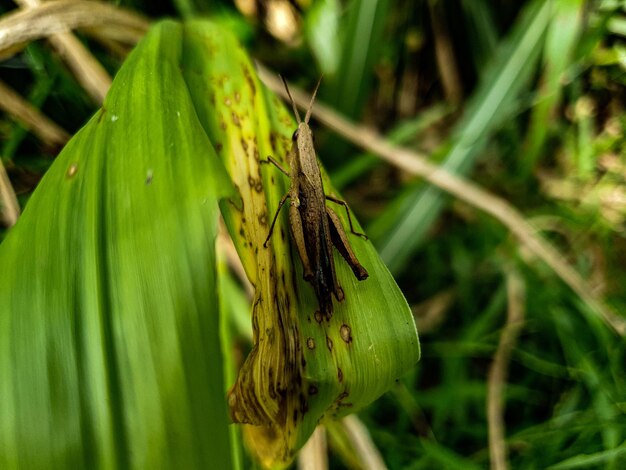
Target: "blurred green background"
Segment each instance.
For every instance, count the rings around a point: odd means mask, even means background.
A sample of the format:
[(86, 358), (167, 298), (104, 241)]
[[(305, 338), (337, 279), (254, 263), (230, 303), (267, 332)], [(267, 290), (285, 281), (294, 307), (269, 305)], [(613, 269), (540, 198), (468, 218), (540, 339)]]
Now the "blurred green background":
[[(624, 136), (626, 93), (626, 1), (349, 0), (233, 1), (184, 0), (112, 2), (152, 18), (208, 16), (233, 30), (254, 58), (305, 90), (312, 90), (320, 74), (324, 76), (318, 99), (346, 117), (377, 130), (389, 140), (419, 152), (451, 172), (461, 174), (515, 206), (560, 252), (562, 257), (586, 279), (590, 295), (603, 299), (621, 317), (626, 309), (626, 153)], [(422, 343), (422, 361), (388, 394), (360, 414), (389, 469), (484, 468), (495, 464), (490, 452), (488, 404), (493, 402), (493, 358), (504, 359), (503, 421), (510, 468), (624, 468), (626, 464), (626, 344), (551, 269), (535, 258), (496, 220), (349, 144), (340, 135), (313, 122), (319, 158), (376, 245), (414, 311)], [(0, 79), (66, 131), (74, 134), (99, 107), (45, 41), (30, 43), (23, 52), (0, 63)], [(46, 145), (7, 114), (0, 114), (0, 156), (22, 207), (59, 150), (59, 145)], [(129, 49), (115, 49), (81, 36), (83, 42), (113, 76)], [(330, 468), (352, 467), (349, 451), (330, 428)], [(234, 321), (241, 349), (246, 350), (248, 308), (243, 300)], [(510, 315), (517, 315), (519, 329), (507, 337), (505, 326)], [(229, 295), (246, 300), (241, 287), (233, 282)], [(0, 1), (2, 14), (15, 9), (13, 2)], [(503, 337), (510, 339), (510, 362), (506, 346), (498, 347)]]

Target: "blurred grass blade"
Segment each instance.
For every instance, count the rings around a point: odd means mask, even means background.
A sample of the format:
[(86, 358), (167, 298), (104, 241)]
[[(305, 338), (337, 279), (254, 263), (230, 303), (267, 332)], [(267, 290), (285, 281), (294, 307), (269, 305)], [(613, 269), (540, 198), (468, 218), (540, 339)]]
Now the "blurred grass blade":
[(362, 107), (369, 94), (373, 72), (372, 67), (379, 51), (382, 32), (389, 8), (389, 0), (375, 0), (365, 1), (351, 0), (348, 5), (346, 11), (347, 18), (341, 22), (346, 25), (341, 35), (341, 46), (339, 66), (337, 73), (328, 79), (329, 93), (322, 91), (325, 101), (334, 103), (335, 109), (349, 117), (354, 118), (360, 117)]
[(467, 26), (468, 34), (472, 39), (469, 43), (470, 50), (472, 54), (474, 64), (479, 77), (492, 57), (497, 45), (498, 35), (491, 11), (491, 2), (484, 0), (461, 0), (461, 6), (464, 12), (464, 19)]
[(441, 445), (436, 442), (424, 439), (421, 439), (420, 443), (425, 454), (431, 460), (431, 468), (440, 468), (466, 470), (477, 470), (481, 468), (470, 460), (462, 457), (452, 450)]
[(98, 468), (232, 468), (219, 337), (214, 239), (217, 231), (218, 199), (231, 191), (228, 178), (198, 120), (181, 72), (181, 26), (167, 21), (153, 28), (120, 70), (102, 108), (68, 144), (38, 186), (23, 215), (0, 248), (0, 469)]
[(520, 160), (525, 174), (530, 174), (538, 158), (549, 131), (552, 114), (560, 101), (563, 76), (572, 59), (573, 53), (583, 26), (583, 15), (586, 4), (581, 0), (560, 0), (555, 2), (555, 15), (550, 24), (545, 42), (544, 59), (544, 71), (542, 77), (537, 105), (533, 107), (528, 134), (523, 156)]
[[(626, 459), (626, 441), (619, 446), (619, 447), (590, 454), (583, 454), (572, 457), (552, 466), (548, 467), (551, 470), (581, 469), (598, 468), (608, 468), (607, 465), (612, 461), (620, 462), (617, 464), (622, 466)], [(622, 467), (616, 466), (615, 468), (620, 468)]]
[[(248, 442), (266, 467), (285, 466), (309, 437), (321, 419), (340, 417), (365, 406), (389, 389), (400, 375), (414, 366), (419, 357), (419, 344), (412, 315), (403, 296), (370, 242), (349, 235), (356, 255), (371, 275), (366, 281), (357, 281), (346, 263), (337, 255), (337, 275), (345, 293), (345, 301), (335, 304), (335, 313), (329, 321), (323, 319), (310, 285), (303, 280), (301, 264), (291, 243), (286, 210), (280, 214), (269, 248), (263, 247), (274, 212), (288, 185), (288, 179), (271, 165), (260, 165), (270, 154), (287, 168), (286, 156), (296, 124), (289, 112), (259, 81), (245, 52), (231, 35), (226, 35), (216, 25), (206, 22), (192, 22), (185, 25), (184, 74), (200, 117), (240, 196), (222, 204), (223, 215), (247, 274), (255, 290), (252, 315), (254, 345), (228, 397), (234, 420), (254, 425), (246, 428)], [(327, 177), (323, 174), (326, 193), (335, 194)], [(348, 227), (345, 212), (338, 210), (344, 226)]]
[(340, 50), (337, 46), (339, 43), (338, 37), (340, 8), (339, 0), (322, 0), (313, 3), (305, 18), (305, 34), (306, 38), (309, 43), (311, 51), (317, 61), (319, 67), (323, 74), (329, 76), (333, 76), (336, 72), (340, 63)]
[[(510, 36), (501, 46), (490, 68), (484, 75), (478, 88), (467, 107), (463, 118), (457, 126), (452, 146), (445, 156), (443, 167), (454, 173), (466, 173), (471, 169), (477, 156), (488, 140), (511, 112), (511, 106), (524, 88), (538, 56), (552, 12), (551, 2), (533, 1), (525, 10)], [(410, 255), (419, 245), (444, 206), (445, 198), (441, 191), (430, 186), (422, 190), (421, 186), (414, 188), (403, 211), (396, 211), (393, 217), (384, 217), (384, 226), (375, 223), (372, 227), (373, 234), (380, 234), (378, 244), (382, 258), (393, 272), (397, 272), (411, 259)]]

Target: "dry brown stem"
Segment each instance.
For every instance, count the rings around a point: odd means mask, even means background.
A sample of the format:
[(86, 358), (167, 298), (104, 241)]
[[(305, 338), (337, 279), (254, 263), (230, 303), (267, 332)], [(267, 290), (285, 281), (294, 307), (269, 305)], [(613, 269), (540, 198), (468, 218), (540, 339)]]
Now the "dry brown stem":
[(0, 80), (0, 108), (9, 114), (31, 131), (47, 145), (52, 147), (64, 145), (69, 140), (70, 135), (59, 126), (44, 115), (37, 109), (25, 100), (16, 92)]
[(487, 402), (487, 412), (489, 436), (489, 446), (491, 469), (496, 470), (504, 470), (508, 469), (504, 416), (505, 409), (504, 398), (509, 363), (511, 354), (524, 323), (525, 297), (525, 284), (517, 272), (510, 270), (507, 274), (507, 289), (508, 301), (507, 320), (501, 335), (500, 340), (489, 371), (487, 385), (488, 389)]
[[(80, 42), (72, 33), (66, 32), (62, 32), (51, 35), (48, 40), (73, 72), (77, 80), (94, 100), (99, 104), (103, 102), (107, 92), (110, 87), (112, 80), (106, 71), (102, 66)], [(14, 0), (17, 4), (24, 8), (31, 9), (41, 6), (41, 0)]]
[(457, 104), (461, 101), (463, 93), (448, 27), (442, 12), (443, 8), (441, 2), (431, 0), (428, 2), (435, 43), (435, 54), (438, 68), (446, 98), (451, 104)]
[(16, 195), (11, 184), (0, 157), (0, 219), (5, 225), (10, 227), (15, 225), (19, 216), (20, 210)]
[(298, 457), (298, 470), (328, 470), (328, 453), (326, 433), (324, 426), (318, 426), (313, 433), (305, 445), (300, 451)]
[(22, 47), (32, 41), (81, 28), (96, 28), (100, 30), (112, 31), (112, 35), (118, 40), (125, 40), (130, 43), (136, 42), (146, 33), (150, 23), (144, 18), (136, 14), (107, 3), (93, 1), (59, 0), (46, 2), (32, 8), (21, 9), (3, 16), (0, 20), (0, 58), (6, 58), (16, 53)]
[(341, 420), (342, 425), (351, 444), (362, 463), (364, 469), (369, 470), (386, 470), (387, 468), (378, 449), (373, 442), (369, 433), (366, 427), (359, 419), (356, 415), (349, 415)]
[[(626, 335), (626, 320), (616, 314), (598, 298), (580, 274), (565, 261), (566, 257), (545, 240), (517, 209), (505, 200), (483, 189), (479, 186), (428, 161), (421, 155), (411, 150), (391, 144), (371, 129), (352, 123), (318, 101), (314, 105), (312, 114), (321, 122), (354, 144), (379, 156), (386, 161), (407, 172), (423, 178), (430, 183), (446, 192), (494, 217), (509, 229), (522, 245), (544, 262), (597, 314), (620, 335)], [(284, 97), (279, 80), (276, 75), (259, 66), (259, 75), (271, 90)], [(306, 108), (310, 100), (308, 95), (295, 87), (290, 87), (294, 99), (300, 107)]]

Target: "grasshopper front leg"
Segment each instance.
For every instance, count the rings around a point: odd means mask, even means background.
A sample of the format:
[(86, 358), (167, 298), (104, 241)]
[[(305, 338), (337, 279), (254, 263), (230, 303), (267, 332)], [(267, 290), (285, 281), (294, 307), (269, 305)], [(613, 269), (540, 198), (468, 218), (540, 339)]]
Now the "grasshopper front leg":
[(278, 207), (276, 211), (272, 222), (270, 228), (269, 232), (265, 241), (263, 245), (265, 249), (266, 247), (267, 249), (267, 244), (270, 239), (278, 216), (282, 207), (286, 201), (290, 196), (290, 192), (287, 192), (281, 199), (279, 203)]
[(266, 160), (260, 160), (261, 165), (262, 164), (266, 164), (271, 163), (277, 167), (282, 173), (289, 177), (290, 177), (290, 174), (279, 164), (277, 160), (275, 160), (272, 156), (268, 156)]

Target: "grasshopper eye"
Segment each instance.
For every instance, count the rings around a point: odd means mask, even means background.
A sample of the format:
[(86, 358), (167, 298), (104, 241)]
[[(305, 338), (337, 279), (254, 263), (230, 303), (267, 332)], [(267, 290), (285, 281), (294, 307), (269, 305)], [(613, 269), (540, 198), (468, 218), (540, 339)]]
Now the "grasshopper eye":
[(294, 141), (294, 143), (297, 139), (299, 134), (299, 129), (296, 129), (293, 134), (292, 137), (292, 141)]

